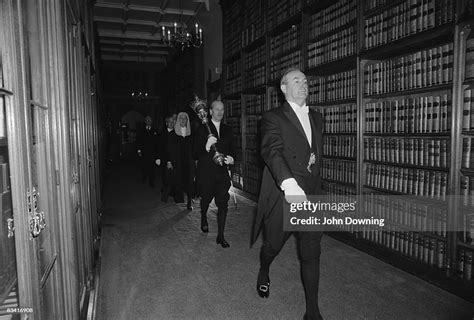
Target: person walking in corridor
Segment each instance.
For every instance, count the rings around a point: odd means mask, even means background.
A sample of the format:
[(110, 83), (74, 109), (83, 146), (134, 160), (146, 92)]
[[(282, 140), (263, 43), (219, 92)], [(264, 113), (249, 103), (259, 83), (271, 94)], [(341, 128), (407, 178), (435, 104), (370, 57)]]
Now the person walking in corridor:
[[(224, 114), (224, 104), (220, 101), (212, 101), (210, 112), (211, 118), (208, 123), (212, 133), (215, 136), (208, 136), (208, 132), (205, 126), (201, 125), (198, 130), (195, 142), (194, 150), (198, 158), (198, 188), (201, 198), (200, 204), (201, 208), (201, 230), (205, 233), (209, 232), (207, 217), (207, 212), (211, 201), (214, 197), (218, 211), (217, 215), (218, 231), (216, 243), (227, 249), (230, 245), (225, 239), (224, 232), (228, 208), (230, 182), (230, 178), (228, 174), (227, 166), (234, 164), (232, 141), (233, 139), (233, 132), (231, 127), (222, 122)], [(213, 161), (214, 152), (211, 147), (215, 144), (217, 150), (225, 155), (225, 166), (220, 166)]]
[(145, 116), (145, 127), (143, 131), (138, 135), (137, 140), (137, 152), (142, 173), (142, 177), (144, 182), (148, 181), (149, 185), (154, 189), (155, 183), (155, 160), (157, 159), (159, 151), (159, 143), (158, 134), (157, 130), (152, 127), (152, 120), (151, 116)]
[[(322, 138), (322, 117), (320, 113), (308, 109), (306, 102), (308, 94), (308, 84), (305, 74), (296, 68), (290, 68), (282, 76), (280, 86), (286, 100), (279, 108), (273, 109), (263, 114), (262, 123), (262, 133), (261, 154), (265, 164), (258, 203), (258, 212), (252, 239), (252, 245), (256, 240), (260, 229), (263, 225), (264, 240), (260, 251), (260, 266), (257, 282), (257, 292), (261, 297), (268, 298), (270, 291), (270, 282), (269, 273), (270, 265), (292, 233), (283, 230), (283, 201), (291, 202), (297, 200), (301, 202), (305, 200), (307, 195), (321, 194), (320, 162), (323, 145)], [(313, 231), (311, 232), (294, 232), (298, 241), (298, 245), (301, 268), (301, 273), (306, 299), (306, 308), (305, 319), (322, 319), (318, 304), (318, 297), (321, 232)]]
[(169, 136), (167, 151), (168, 150), (167, 170), (172, 170), (175, 188), (175, 199), (178, 204), (184, 202), (183, 192), (187, 195), (187, 209), (192, 211), (192, 192), (195, 172), (194, 167), (194, 161), (192, 156), (193, 138), (191, 134), (191, 128), (188, 114), (184, 112), (180, 112), (178, 115), (173, 134)]

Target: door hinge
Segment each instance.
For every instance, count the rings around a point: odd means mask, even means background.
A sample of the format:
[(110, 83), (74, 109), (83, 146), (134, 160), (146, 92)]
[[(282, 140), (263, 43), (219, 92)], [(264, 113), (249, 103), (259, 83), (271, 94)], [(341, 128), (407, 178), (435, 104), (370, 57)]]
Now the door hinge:
[(14, 235), (14, 229), (15, 231), (14, 223), (14, 219), (12, 218), (8, 218), (7, 221), (8, 234), (8, 238), (12, 238)]
[(39, 212), (38, 207), (38, 201), (39, 193), (34, 186), (32, 192), (28, 191), (27, 194), (28, 218), (29, 216), (29, 230), (33, 238), (38, 237), (41, 232), (46, 226), (45, 217), (44, 212)]

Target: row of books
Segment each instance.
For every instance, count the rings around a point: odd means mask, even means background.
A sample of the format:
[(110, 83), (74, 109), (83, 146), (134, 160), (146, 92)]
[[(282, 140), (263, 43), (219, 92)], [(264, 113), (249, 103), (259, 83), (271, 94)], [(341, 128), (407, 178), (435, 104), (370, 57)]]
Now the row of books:
[(291, 50), (300, 46), (301, 30), (301, 24), (297, 24), (299, 25), (294, 25), (288, 29), (279, 34), (275, 36), (270, 38), (270, 57), (273, 58), (283, 53)]
[(245, 128), (246, 132), (246, 134), (257, 134), (259, 129), (261, 116), (247, 116), (245, 120), (246, 120)]
[(256, 66), (261, 64), (265, 64), (266, 60), (266, 51), (265, 44), (260, 46), (259, 46), (255, 49), (249, 52), (245, 60), (245, 69), (248, 70)]
[[(474, 206), (474, 176), (460, 175), (460, 192), (461, 196), (460, 203), (465, 206), (470, 206), (472, 210)], [(474, 232), (474, 214), (471, 210), (471, 212), (464, 218), (467, 218), (466, 225), (468, 225), (470, 230), (472, 230), (473, 232), (471, 235), (470, 240), (466, 243), (470, 244), (473, 243)]]
[(474, 254), (473, 250), (471, 250), (460, 248), (458, 251), (457, 258), (458, 256), (457, 262), (458, 266), (457, 267), (457, 272), (459, 277), (469, 281), (472, 280), (472, 279), (474, 275), (472, 267)]
[(474, 137), (464, 137), (463, 139), (462, 152), (462, 168), (465, 168), (470, 169), (474, 168)]
[(224, 91), (225, 95), (230, 95), (234, 94), (239, 93), (242, 91), (242, 81), (241, 77), (237, 77), (230, 80), (226, 81), (225, 80)]
[(337, 160), (331, 159), (332, 160), (324, 159), (322, 163), (321, 170), (321, 178), (326, 180), (333, 181), (338, 181), (346, 183), (355, 184), (356, 180), (356, 163), (352, 161)]
[(370, 95), (404, 91), (417, 88), (421, 88), (448, 83), (452, 81), (453, 73), (453, 42), (445, 45), (435, 47), (404, 56), (368, 65), (364, 73), (364, 80), (365, 94)]
[(466, 44), (465, 65), (465, 77), (466, 79), (470, 79), (474, 78), (474, 38), (468, 38)]
[(241, 163), (242, 161), (242, 149), (240, 148), (234, 148), (234, 153), (235, 159), (234, 159), (236, 163)]
[(385, 44), (434, 27), (443, 24), (453, 21), (454, 16), (453, 14), (454, 10), (452, 1), (427, 0), (420, 1), (414, 0), (406, 0), (406, 1), (388, 9), (381, 13), (365, 19), (365, 47), (366, 49)]
[(255, 134), (246, 134), (245, 138), (246, 142), (246, 149), (248, 149), (257, 150), (260, 146), (260, 141), (259, 137)]
[(243, 183), (243, 187), (244, 191), (249, 192), (247, 193), (253, 194), (255, 195), (259, 193), (260, 187), (260, 181), (256, 179), (254, 179), (247, 177), (244, 176)]
[(229, 10), (225, 10), (225, 16), (223, 17), (224, 29), (226, 32), (226, 37), (224, 37), (224, 57), (227, 58), (231, 56), (240, 51), (241, 47), (241, 38), (240, 38), (242, 18), (241, 11), (242, 6), (242, 2), (236, 1), (231, 4)]
[(245, 28), (244, 29), (241, 33), (241, 46), (244, 47), (250, 44), (261, 37), (264, 36), (265, 32), (264, 24), (262, 19), (257, 22), (253, 23), (249, 26)]
[(421, 169), (407, 168), (401, 168), (396, 166), (366, 163), (365, 167), (366, 177), (365, 183), (369, 187), (381, 189), (385, 190), (389, 192), (394, 192), (403, 194), (427, 197), (442, 200), (446, 200), (448, 181), (448, 173)]
[(356, 96), (356, 83), (357, 79), (356, 74), (356, 70), (350, 70), (322, 77), (318, 77), (310, 78), (308, 85), (309, 93), (308, 102), (311, 104), (355, 98)]
[(261, 161), (261, 157), (258, 151), (256, 150), (251, 150), (247, 149), (246, 148), (245, 153), (246, 164), (258, 165)]
[[(346, 196), (351, 195), (355, 195), (356, 192), (355, 187), (348, 186), (330, 182), (324, 181), (323, 180), (322, 187), (323, 193), (327, 195), (331, 195), (333, 198), (339, 196), (341, 196), (341, 198), (346, 198)], [(334, 202), (341, 202), (343, 201), (338, 201), (337, 197)]]
[(226, 65), (226, 79), (231, 79), (241, 74), (241, 61), (242, 60), (238, 59)]
[(364, 138), (364, 156), (365, 160), (374, 161), (387, 162), (395, 165), (400, 164), (404, 165), (425, 166), (440, 168), (447, 168), (450, 162), (450, 140), (446, 139), (414, 138), (393, 138), (382, 137), (378, 138)]
[(267, 25), (269, 30), (284, 22), (301, 11), (303, 6), (303, 1), (299, 0), (268, 0), (267, 19)]
[(393, 226), (388, 226), (378, 231), (368, 231), (362, 233), (362, 238), (379, 244), (409, 257), (420, 261), (428, 265), (443, 269), (447, 268), (447, 248), (446, 241), (444, 240), (437, 239), (425, 234), (413, 232), (404, 232)]
[(243, 13), (244, 19), (243, 24), (244, 26), (248, 26), (254, 23), (256, 23), (264, 19), (263, 1), (245, 1), (245, 4), (242, 5), (243, 9)]
[(376, 102), (370, 102), (365, 104), (365, 131), (368, 133), (430, 133), (449, 132), (451, 123), (451, 107), (452, 103), (450, 93), (433, 96), (413, 96), (406, 98), (391, 98)]
[(320, 109), (323, 116), (324, 134), (336, 133), (355, 133), (357, 130), (357, 104), (349, 104), (347, 105), (340, 105), (329, 107), (321, 107)]
[(242, 132), (241, 127), (241, 118), (227, 118), (226, 120), (226, 124), (230, 126), (232, 129), (234, 135)]
[(264, 85), (266, 82), (266, 66), (264, 65), (253, 69), (246, 72), (245, 71), (244, 88), (245, 89), (255, 88)]
[(244, 47), (261, 37), (265, 34), (265, 28), (263, 12), (262, 7), (262, 3), (259, 1), (248, 1), (245, 6), (244, 23), (245, 27), (242, 31), (242, 47)]
[(239, 188), (243, 188), (243, 175), (239, 173), (234, 172), (233, 174), (232, 172), (232, 180), (233, 186)]
[(241, 100), (225, 100), (224, 105), (224, 114), (226, 118), (239, 117), (241, 116)]
[(316, 42), (308, 44), (308, 67), (313, 67), (349, 56), (355, 54), (357, 40), (355, 31), (355, 27), (350, 27)]
[(365, 13), (369, 12), (377, 8), (379, 8), (387, 5), (391, 3), (392, 2), (393, 4), (393, 0), (366, 0), (362, 3), (364, 3), (364, 9)]
[(438, 204), (431, 204), (427, 202), (411, 201), (405, 198), (390, 196), (385, 196), (377, 195), (373, 197), (365, 196), (362, 204), (364, 212), (363, 216), (373, 216), (374, 218), (383, 219), (386, 224), (396, 227), (401, 231), (406, 231), (410, 230), (429, 233), (438, 236), (447, 237), (447, 225), (448, 221), (447, 212), (447, 206), (441, 206)]
[(474, 130), (474, 95), (472, 91), (474, 90), (470, 89), (466, 89), (464, 92), (463, 112), (462, 129), (464, 131)]
[(327, 33), (331, 32), (348, 24), (357, 18), (357, 2), (354, 0), (340, 0), (324, 9), (319, 11), (311, 16), (309, 24), (309, 35), (310, 39), (313, 39)]
[[(232, 143), (233, 143), (233, 147), (234, 151), (236, 153), (236, 157), (239, 154), (241, 159), (242, 142), (242, 138), (240, 137), (234, 136)], [(239, 160), (241, 160), (240, 158)], [(238, 152), (239, 151), (241, 152)]]
[(356, 154), (355, 152), (357, 144), (357, 140), (355, 136), (323, 136), (323, 156), (335, 156), (340, 157), (355, 158)]
[(272, 88), (269, 92), (269, 102), (264, 111), (279, 107), (280, 102), (279, 101), (279, 94), (278, 90), (281, 90), (278, 88)]
[(245, 99), (245, 110), (247, 115), (251, 115), (260, 114), (265, 110), (266, 102), (266, 95), (264, 94), (261, 94), (257, 95), (246, 95), (244, 99)]
[(270, 76), (271, 80), (279, 79), (285, 70), (290, 67), (296, 67), (302, 69), (301, 49), (276, 59), (271, 60), (270, 67)]
[(262, 173), (263, 172), (262, 168), (254, 165), (246, 165), (245, 168), (245, 177), (246, 177), (257, 180), (261, 179)]

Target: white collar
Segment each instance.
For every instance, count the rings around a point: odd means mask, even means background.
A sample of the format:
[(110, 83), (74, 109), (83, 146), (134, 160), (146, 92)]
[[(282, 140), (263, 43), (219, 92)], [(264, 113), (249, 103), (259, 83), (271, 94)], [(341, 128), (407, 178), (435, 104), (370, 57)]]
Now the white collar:
[(175, 130), (172, 128), (171, 129), (167, 127), (167, 131), (170, 132)]
[(216, 128), (220, 127), (220, 125), (221, 121), (217, 122), (218, 121), (215, 121), (211, 118), (212, 123), (214, 124)]
[(296, 114), (307, 113), (308, 113), (309, 108), (308, 107), (306, 104), (306, 103), (302, 106), (300, 106), (296, 103), (295, 102), (287, 101), (293, 110)]

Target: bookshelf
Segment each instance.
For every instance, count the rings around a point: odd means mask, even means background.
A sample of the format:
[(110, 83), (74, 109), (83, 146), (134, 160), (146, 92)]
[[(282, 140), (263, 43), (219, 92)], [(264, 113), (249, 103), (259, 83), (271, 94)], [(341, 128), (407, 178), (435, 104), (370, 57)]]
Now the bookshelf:
[[(382, 231), (346, 229), (330, 235), (474, 302), (473, 262), (474, 244), (474, 34), (471, 30), (474, 20), (474, 0), (403, 0), (399, 1), (377, 0), (364, 1), (358, 0), (321, 1), (311, 0), (285, 0), (253, 1), (247, 0), (242, 2), (221, 1), (224, 21), (224, 67), (233, 70), (240, 66), (239, 72), (231, 73), (224, 79), (224, 99), (229, 108), (228, 116), (240, 120), (242, 166), (237, 169), (242, 189), (255, 198), (258, 194), (263, 164), (259, 155), (259, 123), (262, 112), (278, 106), (282, 99), (279, 87), (280, 72), (291, 66), (301, 67), (308, 78), (309, 94), (307, 104), (322, 113), (324, 121), (322, 178), (324, 191), (336, 197), (364, 195), (366, 199), (360, 210), (372, 211), (384, 206), (388, 225)], [(400, 208), (430, 224), (438, 227), (412, 230), (414, 226), (403, 220)], [(404, 199), (405, 203), (389, 207), (394, 196)], [(240, 43), (235, 43), (236, 30), (240, 30)], [(377, 203), (371, 203), (372, 194), (380, 198)]]

